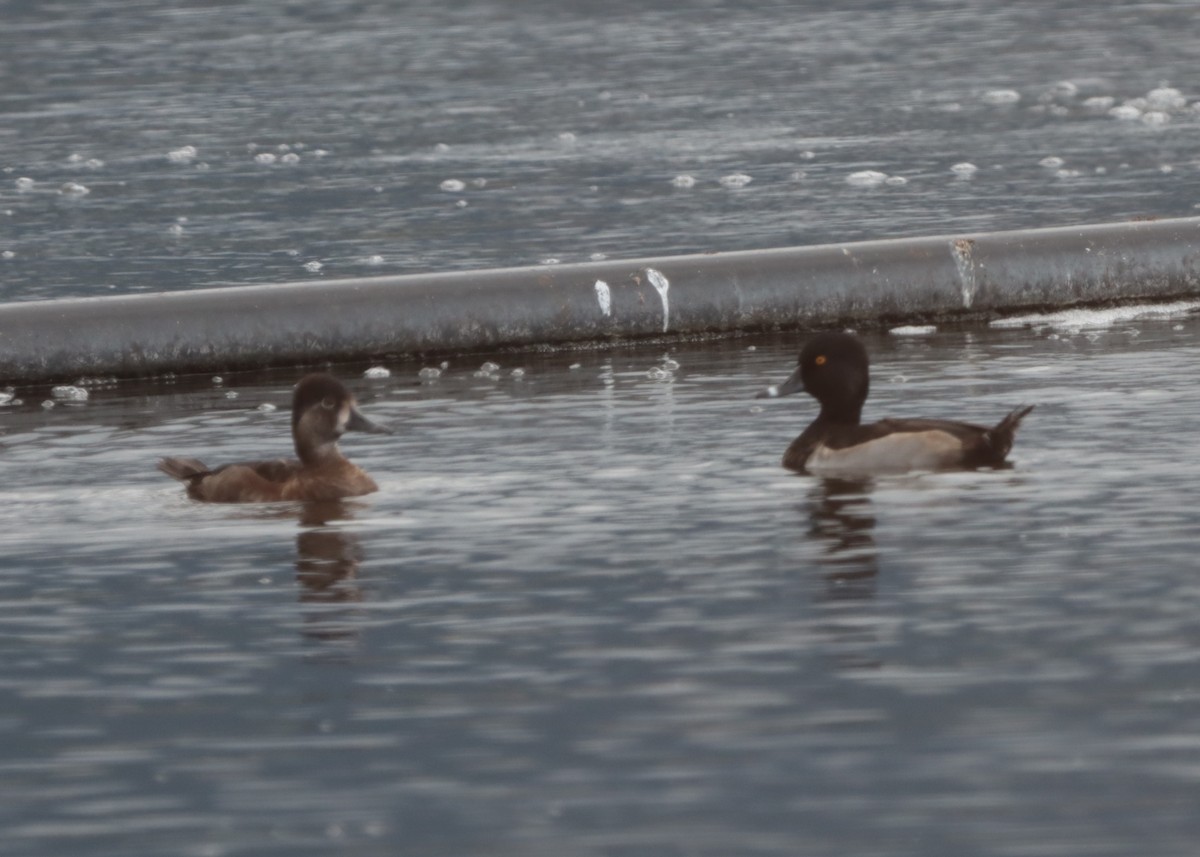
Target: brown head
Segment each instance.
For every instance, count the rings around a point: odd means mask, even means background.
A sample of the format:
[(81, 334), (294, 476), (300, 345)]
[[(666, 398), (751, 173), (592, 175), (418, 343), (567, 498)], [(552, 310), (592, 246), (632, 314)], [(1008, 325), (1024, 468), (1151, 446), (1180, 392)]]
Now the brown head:
[(361, 431), (375, 433), (390, 433), (391, 429), (373, 422), (365, 417), (358, 409), (353, 395), (334, 377), (325, 373), (315, 373), (303, 377), (295, 388), (292, 409), (292, 430), (297, 456), (306, 464), (316, 464), (332, 456), (339, 456), (337, 441), (345, 431)]

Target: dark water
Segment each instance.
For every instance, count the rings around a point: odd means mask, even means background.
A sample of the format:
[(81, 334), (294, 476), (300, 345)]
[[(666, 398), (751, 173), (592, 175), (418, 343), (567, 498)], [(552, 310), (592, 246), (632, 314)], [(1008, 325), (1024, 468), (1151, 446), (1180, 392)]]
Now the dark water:
[(349, 436), (343, 446), (381, 482), (378, 495), (326, 506), (213, 507), (192, 503), (152, 466), (159, 454), (193, 454), (217, 461), (286, 450), (285, 406), (292, 376), (235, 376), (93, 390), (84, 404), (7, 406), (0, 446), (0, 633), (5, 645), (0, 677), (0, 853), (25, 855), (606, 854), (1184, 855), (1194, 853), (1200, 780), (1200, 587), (1195, 572), (1198, 465), (1193, 446), (1199, 323), (1185, 316), (1154, 321), (1078, 315), (1068, 326), (869, 338), (875, 362), (870, 415), (939, 415), (991, 422), (1020, 401), (1038, 405), (1018, 439), (1012, 471), (895, 477), (857, 485), (791, 475), (777, 466), (783, 448), (814, 412), (808, 400), (756, 401), (752, 393), (790, 371), (793, 337), (726, 340), (661, 351), (502, 356), (492, 378), (459, 363), (425, 383), (411, 364), (378, 381), (341, 366), (369, 414), (400, 429), (394, 437)]
[[(1195, 70), (1200, 61), (1200, 18), (1191, 2), (850, 3), (400, 2), (38, 2), (10, 0), (0, 10), (0, 254), (0, 301), (303, 279), (623, 257), (1193, 214), (1200, 201)], [(903, 179), (904, 185), (852, 186), (847, 177), (869, 169)], [(740, 174), (753, 181), (731, 189), (719, 180)], [(961, 162), (979, 168), (969, 179), (950, 171)], [(1132, 120), (1107, 114), (1131, 100)], [(691, 189), (672, 186), (676, 175), (695, 179)]]

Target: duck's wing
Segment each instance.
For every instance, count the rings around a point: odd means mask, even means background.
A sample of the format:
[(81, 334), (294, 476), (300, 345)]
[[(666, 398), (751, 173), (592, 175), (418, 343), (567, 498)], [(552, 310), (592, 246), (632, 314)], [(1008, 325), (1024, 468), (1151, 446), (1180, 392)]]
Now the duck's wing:
[(159, 469), (187, 484), (187, 494), (194, 499), (207, 502), (268, 502), (281, 499), (284, 484), (294, 476), (300, 467), (299, 461), (283, 459), (234, 463), (221, 466), (210, 470), (196, 459), (167, 458), (159, 462)]

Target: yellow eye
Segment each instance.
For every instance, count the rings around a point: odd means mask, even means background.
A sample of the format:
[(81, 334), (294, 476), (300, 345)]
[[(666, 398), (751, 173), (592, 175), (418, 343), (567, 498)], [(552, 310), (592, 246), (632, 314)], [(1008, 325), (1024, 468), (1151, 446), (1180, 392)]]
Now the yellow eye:
[(818, 355), (814, 361), (815, 365), (820, 366), (824, 365), (827, 361), (826, 355)]

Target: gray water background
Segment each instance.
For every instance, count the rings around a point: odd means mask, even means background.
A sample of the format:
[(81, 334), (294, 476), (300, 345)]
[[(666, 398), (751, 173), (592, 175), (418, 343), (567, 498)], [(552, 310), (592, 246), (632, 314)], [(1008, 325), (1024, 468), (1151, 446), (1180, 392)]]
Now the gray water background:
[[(736, 3), (452, 2), (8, 2), (0, 10), (0, 254), (0, 301), (537, 263), (764, 247), (1195, 214), (1200, 200), (1195, 71), (1200, 62), (1200, 20), (1193, 3), (1094, 2)], [(846, 177), (868, 169), (907, 180), (900, 186), (854, 187)], [(1115, 120), (1093, 97), (1136, 102), (1134, 121)], [(1165, 84), (1180, 91), (1181, 105), (1146, 96)], [(753, 181), (731, 189), (719, 180), (740, 174)], [(969, 179), (950, 170), (962, 162), (979, 168)], [(673, 186), (677, 175), (695, 179), (691, 189)]]
[[(24, 855), (790, 855), (1193, 855), (1199, 834), (1200, 713), (1195, 424), (1198, 321), (1184, 309), (1168, 320), (1084, 315), (1065, 324), (868, 337), (875, 370), (868, 416), (946, 416), (988, 422), (1022, 401), (1035, 404), (1007, 471), (913, 476), (852, 485), (789, 475), (777, 460), (814, 412), (806, 399), (761, 403), (752, 394), (790, 372), (800, 338), (787, 334), (654, 347), (454, 357), (435, 381), (398, 362), (386, 380), (362, 379), (363, 364), (333, 367), (396, 436), (346, 438), (345, 450), (380, 481), (380, 493), (334, 506), (201, 507), (152, 468), (160, 454), (199, 455), (212, 463), (287, 452), (287, 398), (299, 372), (88, 383), (86, 402), (27, 386), (0, 413), (0, 854)], [(762, 4), (8, 3), (0, 6), (0, 295), (11, 300), (625, 256), (1192, 214), (1197, 201), (1197, 16), (1191, 3)], [(1142, 99), (1165, 82), (1185, 100), (1148, 121), (1116, 119), (1085, 98)], [(846, 177), (871, 168), (908, 181), (857, 188)]]

